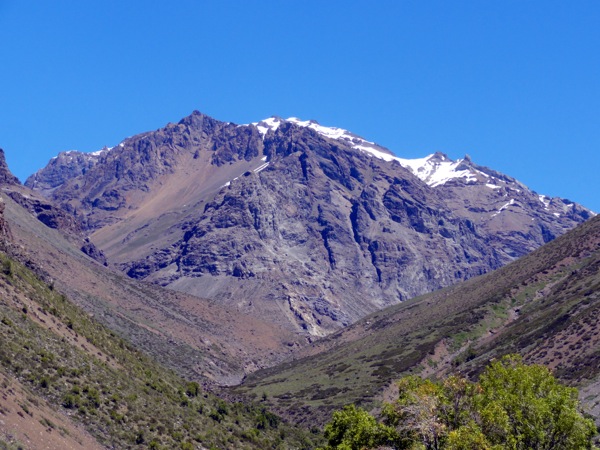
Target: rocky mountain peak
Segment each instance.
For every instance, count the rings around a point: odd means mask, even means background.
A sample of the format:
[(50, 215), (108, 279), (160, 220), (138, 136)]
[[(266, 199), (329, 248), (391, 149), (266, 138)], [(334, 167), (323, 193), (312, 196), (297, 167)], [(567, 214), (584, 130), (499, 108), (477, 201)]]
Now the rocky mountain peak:
[(197, 110), (194, 110), (190, 115), (180, 120), (178, 123), (195, 129), (200, 130), (206, 128), (210, 129), (215, 126), (219, 122), (211, 117), (204, 114)]
[(243, 311), (318, 336), (346, 325), (379, 308), (490, 271), (534, 249), (590, 217), (592, 213), (581, 206), (556, 199), (542, 198), (512, 178), (476, 164), (467, 157), (455, 161), (440, 152), (413, 160), (396, 157), (390, 150), (341, 128), (323, 126), (313, 120), (273, 117), (244, 126), (216, 120), (197, 111), (177, 123), (126, 139), (119, 146), (92, 159), (69, 154), (61, 158), (73, 165), (59, 170), (60, 164), (53, 161), (36, 175), (34, 187), (77, 214), (109, 261), (131, 276), (197, 295), (203, 295)]
[(4, 150), (0, 148), (0, 185), (19, 185), (21, 184), (17, 177), (13, 175), (11, 171), (10, 171), (6, 162)]

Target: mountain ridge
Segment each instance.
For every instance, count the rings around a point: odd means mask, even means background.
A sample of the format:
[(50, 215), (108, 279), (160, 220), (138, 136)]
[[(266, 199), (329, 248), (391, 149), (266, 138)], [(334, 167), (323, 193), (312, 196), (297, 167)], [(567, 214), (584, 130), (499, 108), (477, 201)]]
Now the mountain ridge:
[(267, 317), (298, 332), (322, 336), (382, 307), (499, 267), (556, 237), (594, 214), (573, 202), (541, 197), (515, 180), (473, 163), (469, 158), (453, 162), (441, 153), (417, 160), (402, 160), (386, 149), (342, 129), (321, 126), (314, 121), (272, 118), (244, 126), (219, 121), (195, 111), (192, 115), (156, 131), (127, 138), (117, 146), (86, 157), (79, 154), (63, 154), (25, 183), (77, 215), (86, 226), (92, 241), (105, 252), (109, 261), (131, 276), (193, 294), (210, 292), (211, 298), (238, 310)]

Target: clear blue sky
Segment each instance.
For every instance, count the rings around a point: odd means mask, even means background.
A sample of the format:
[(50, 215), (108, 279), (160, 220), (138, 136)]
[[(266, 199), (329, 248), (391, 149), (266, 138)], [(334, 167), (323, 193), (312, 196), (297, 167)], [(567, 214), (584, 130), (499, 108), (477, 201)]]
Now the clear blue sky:
[(4, 148), (12, 171), (23, 180), (60, 151), (70, 149), (92, 151), (119, 143), (125, 137), (176, 122), (196, 109), (224, 121), (247, 123), (275, 115), (315, 119), (325, 125), (343, 127), (389, 148), (401, 157), (420, 157), (439, 150), (456, 159), (468, 153), (474, 161), (512, 175), (540, 193), (569, 198), (600, 212), (600, 1), (485, 1), (281, 0), (77, 1), (0, 0), (0, 147)]

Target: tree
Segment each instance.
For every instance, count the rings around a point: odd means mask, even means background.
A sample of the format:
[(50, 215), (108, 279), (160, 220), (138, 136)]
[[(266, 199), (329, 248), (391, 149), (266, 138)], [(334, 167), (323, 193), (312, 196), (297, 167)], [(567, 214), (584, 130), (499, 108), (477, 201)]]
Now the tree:
[(399, 397), (395, 402), (384, 406), (383, 413), (388, 425), (395, 427), (397, 434), (396, 447), (405, 448), (410, 448), (411, 443), (419, 442), (428, 449), (440, 449), (444, 437), (447, 433), (448, 426), (441, 417), (440, 412), (443, 408), (444, 397), (441, 385), (428, 380), (424, 380), (417, 376), (409, 376), (398, 381)]
[(390, 442), (394, 433), (393, 429), (376, 421), (376, 419), (365, 410), (354, 405), (347, 405), (343, 410), (334, 412), (331, 422), (325, 426), (325, 436), (329, 443), (324, 450), (338, 449), (341, 450), (358, 450), (372, 448), (379, 446), (386, 445)]
[(500, 444), (509, 449), (591, 449), (591, 441), (596, 431), (592, 420), (584, 418), (578, 410), (579, 405), (577, 389), (561, 385), (546, 367), (539, 365), (525, 365), (519, 356), (511, 355), (492, 363), (485, 371), (480, 378), (481, 393), (478, 398), (481, 428), (491, 442)]
[(596, 432), (593, 421), (582, 416), (578, 409), (577, 390), (561, 385), (546, 367), (536, 365), (526, 366), (519, 356), (510, 355), (492, 363), (484, 372), (476, 384), (454, 375), (441, 382), (424, 380), (417, 376), (408, 376), (398, 381), (399, 395), (397, 400), (383, 406), (381, 423), (365, 411), (352, 405), (334, 413), (333, 420), (324, 428), (329, 445), (326, 449), (364, 449), (384, 445), (396, 449), (457, 450), (565, 450), (592, 449), (592, 439)]

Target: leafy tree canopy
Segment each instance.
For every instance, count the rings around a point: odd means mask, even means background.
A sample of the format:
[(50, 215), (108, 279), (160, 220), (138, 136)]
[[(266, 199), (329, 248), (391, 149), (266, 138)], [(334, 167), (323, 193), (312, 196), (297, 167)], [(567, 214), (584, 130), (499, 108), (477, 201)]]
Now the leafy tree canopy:
[(592, 440), (596, 432), (595, 424), (580, 413), (576, 389), (561, 385), (546, 367), (538, 365), (525, 365), (519, 356), (510, 355), (490, 364), (476, 384), (456, 375), (439, 382), (408, 376), (398, 381), (399, 395), (396, 401), (384, 405), (380, 421), (366, 411), (352, 405), (334, 413), (333, 420), (324, 428), (328, 446), (324, 449), (368, 449), (373, 448), (447, 450), (566, 450), (593, 449)]

